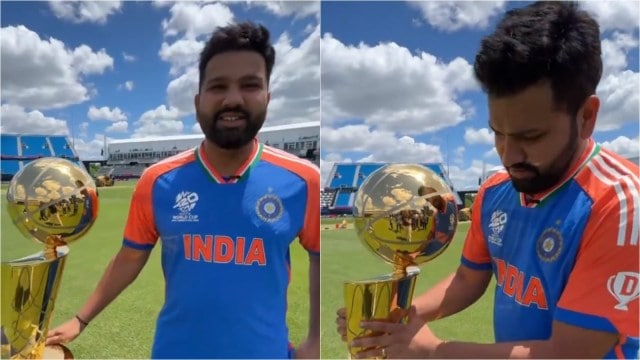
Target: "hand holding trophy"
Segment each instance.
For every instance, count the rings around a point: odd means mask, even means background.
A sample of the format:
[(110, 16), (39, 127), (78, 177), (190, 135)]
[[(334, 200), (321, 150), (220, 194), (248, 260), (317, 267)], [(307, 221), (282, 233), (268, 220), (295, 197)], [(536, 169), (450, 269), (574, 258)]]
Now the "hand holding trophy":
[[(345, 283), (346, 327), (347, 344), (357, 337), (382, 335), (370, 333), (359, 326), (360, 322), (366, 320), (407, 321), (406, 314), (411, 305), (416, 279), (420, 271), (417, 266), (434, 259), (447, 248), (455, 233), (457, 226), (457, 207), (451, 190), (444, 180), (433, 171), (421, 165), (403, 164), (390, 164), (379, 169), (368, 176), (357, 191), (354, 204), (355, 228), (362, 243), (375, 254), (394, 268), (392, 273), (375, 278), (362, 281), (349, 281)], [(349, 347), (349, 357), (355, 356), (363, 348)]]
[(1, 268), (2, 292), (0, 337), (1, 341), (1, 358), (27, 359), (59, 357), (72, 358), (71, 352), (63, 346), (45, 347), (46, 337), (66, 258), (69, 251), (67, 244), (77, 240), (87, 233), (97, 218), (98, 208), (98, 200), (96, 187), (92, 178), (84, 169), (70, 161), (59, 158), (41, 158), (27, 164), (13, 178), (7, 191), (7, 210), (14, 224), (23, 235), (44, 245), (43, 251), (23, 258), (3, 263)]

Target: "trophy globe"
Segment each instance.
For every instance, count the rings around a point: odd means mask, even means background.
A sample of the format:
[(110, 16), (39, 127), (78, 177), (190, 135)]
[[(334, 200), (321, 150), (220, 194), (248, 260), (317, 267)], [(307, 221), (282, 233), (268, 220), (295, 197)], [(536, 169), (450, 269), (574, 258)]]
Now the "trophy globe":
[(95, 222), (98, 212), (98, 196), (96, 187), (92, 177), (80, 166), (66, 159), (46, 157), (31, 161), (13, 177), (8, 188), (6, 202), (7, 211), (13, 223), (24, 237), (40, 244), (44, 249), (36, 254), (2, 263), (2, 314), (0, 331), (2, 358), (21, 359), (63, 356), (66, 358), (73, 357), (66, 347), (45, 347), (47, 333), (66, 259), (69, 252), (68, 244), (75, 242), (86, 234)]
[(449, 245), (456, 231), (458, 222), (457, 207), (452, 191), (443, 179), (429, 168), (415, 164), (391, 164), (377, 170), (367, 177), (356, 193), (354, 204), (355, 227), (359, 238), (366, 247), (397, 270), (404, 271), (410, 266), (417, 266), (432, 260), (442, 254)]

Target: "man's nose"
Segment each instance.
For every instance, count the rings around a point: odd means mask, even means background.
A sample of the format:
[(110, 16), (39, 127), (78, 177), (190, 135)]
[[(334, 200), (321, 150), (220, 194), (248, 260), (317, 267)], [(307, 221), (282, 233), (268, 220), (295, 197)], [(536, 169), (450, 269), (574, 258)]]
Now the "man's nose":
[(518, 163), (524, 162), (526, 159), (526, 155), (520, 143), (516, 140), (508, 136), (506, 136), (502, 144), (502, 150), (501, 159), (504, 166), (508, 167)]
[(243, 99), (241, 91), (236, 87), (230, 87), (226, 93), (224, 98), (223, 105), (225, 107), (232, 107), (236, 106), (244, 104), (243, 103)]

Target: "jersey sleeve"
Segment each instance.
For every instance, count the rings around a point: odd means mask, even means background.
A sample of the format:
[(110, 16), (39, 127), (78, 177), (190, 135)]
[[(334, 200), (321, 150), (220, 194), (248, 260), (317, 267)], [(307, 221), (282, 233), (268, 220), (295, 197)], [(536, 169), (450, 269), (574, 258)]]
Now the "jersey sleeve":
[(134, 190), (131, 202), (128, 216), (124, 232), (123, 245), (140, 250), (151, 250), (157, 241), (159, 234), (155, 225), (153, 209), (152, 196), (153, 187), (156, 177), (151, 173), (145, 172), (138, 182)]
[(299, 235), (299, 240), (303, 247), (313, 255), (320, 255), (320, 176), (319, 169), (310, 163), (310, 170), (306, 171), (307, 175), (305, 178), (307, 185), (307, 198), (305, 210), (304, 224)]
[(639, 330), (639, 284), (638, 229), (638, 193), (628, 192), (622, 187), (611, 187), (611, 192), (602, 197), (604, 204), (595, 203), (585, 229), (574, 267), (559, 301), (554, 319), (573, 325), (591, 329), (616, 333), (637, 338)]
[(492, 266), (491, 260), (486, 240), (483, 233), (481, 221), (482, 221), (481, 212), (485, 192), (482, 188), (478, 193), (471, 208), (471, 224), (464, 243), (461, 259), (462, 264), (474, 270), (490, 270)]

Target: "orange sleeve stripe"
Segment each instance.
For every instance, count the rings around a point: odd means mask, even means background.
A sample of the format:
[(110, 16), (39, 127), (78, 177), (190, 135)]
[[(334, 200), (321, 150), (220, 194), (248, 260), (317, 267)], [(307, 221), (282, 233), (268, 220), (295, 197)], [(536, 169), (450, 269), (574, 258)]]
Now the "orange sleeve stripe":
[(125, 243), (131, 243), (145, 247), (151, 247), (157, 242), (159, 235), (155, 222), (153, 207), (153, 187), (158, 177), (178, 167), (195, 160), (195, 155), (193, 150), (189, 150), (175, 156), (159, 162), (146, 169), (142, 175), (135, 188), (131, 202), (128, 219), (125, 228), (124, 235)]
[(471, 211), (471, 226), (466, 237), (462, 253), (463, 258), (477, 265), (491, 263), (491, 260), (487, 245), (485, 236), (482, 229), (482, 220), (481, 216), (483, 199), (484, 199), (485, 190), (490, 187), (497, 185), (509, 180), (509, 178), (506, 172), (498, 172), (485, 181), (482, 185), (474, 201)]
[[(611, 232), (616, 235), (616, 244), (621, 247), (626, 244), (638, 245), (639, 232), (640, 184), (637, 173), (639, 168), (632, 169), (625, 166), (612, 154), (602, 151), (601, 156), (594, 157), (576, 179), (578, 183), (594, 201), (594, 211), (601, 210), (601, 206), (617, 206), (619, 217), (619, 221), (608, 221), (604, 224), (609, 227)], [(584, 235), (588, 239), (594, 235), (589, 230), (597, 231), (595, 228), (587, 228)], [(601, 197), (615, 194), (604, 201), (595, 201)]]
[(287, 169), (291, 171), (306, 181), (307, 189), (307, 202), (303, 227), (299, 235), (301, 244), (309, 251), (319, 253), (320, 251), (320, 175), (319, 170), (316, 166), (309, 162), (282, 151), (266, 146), (265, 145), (262, 156), (264, 160)]

